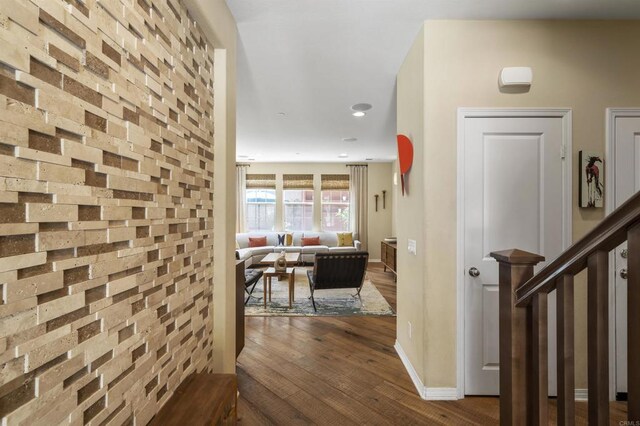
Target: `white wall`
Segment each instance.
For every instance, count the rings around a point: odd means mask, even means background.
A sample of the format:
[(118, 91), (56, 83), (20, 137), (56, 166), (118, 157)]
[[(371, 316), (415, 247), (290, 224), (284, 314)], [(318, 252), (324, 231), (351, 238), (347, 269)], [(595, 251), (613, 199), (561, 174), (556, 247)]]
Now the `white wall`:
[[(371, 261), (376, 261), (380, 259), (380, 241), (384, 238), (391, 236), (392, 231), (393, 189), (392, 173), (393, 163), (368, 163), (368, 236), (369, 244), (367, 248)], [(251, 163), (247, 173), (252, 174), (272, 173), (276, 174), (276, 230), (283, 231), (282, 182), (282, 175), (287, 174), (314, 174), (314, 200), (320, 200), (320, 174), (348, 174), (349, 170), (345, 163)], [(320, 202), (314, 202), (314, 231), (319, 231), (321, 226), (320, 217)], [(374, 194), (379, 194), (379, 205), (378, 212), (375, 211)], [(386, 208), (382, 209), (382, 190), (386, 190)]]

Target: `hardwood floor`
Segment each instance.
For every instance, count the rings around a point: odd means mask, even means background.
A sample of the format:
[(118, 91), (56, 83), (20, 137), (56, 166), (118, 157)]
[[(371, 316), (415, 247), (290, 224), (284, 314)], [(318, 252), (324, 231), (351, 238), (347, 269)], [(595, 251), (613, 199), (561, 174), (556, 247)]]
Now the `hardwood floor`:
[[(493, 425), (499, 422), (499, 403), (497, 397), (470, 397), (457, 401), (425, 401), (420, 398), (393, 346), (395, 342), (395, 317), (246, 317), (246, 345), (238, 359), (238, 383), (240, 394), (238, 412), (241, 425), (292, 425), (296, 424), (343, 425), (373, 424), (380, 425), (480, 424)], [(395, 310), (396, 294), (392, 272), (383, 272), (381, 264), (371, 264), (367, 275)], [(610, 419), (617, 424), (626, 417), (626, 403), (613, 403)], [(586, 403), (578, 403), (576, 424), (586, 424)], [(555, 424), (555, 401), (552, 401), (551, 415)]]

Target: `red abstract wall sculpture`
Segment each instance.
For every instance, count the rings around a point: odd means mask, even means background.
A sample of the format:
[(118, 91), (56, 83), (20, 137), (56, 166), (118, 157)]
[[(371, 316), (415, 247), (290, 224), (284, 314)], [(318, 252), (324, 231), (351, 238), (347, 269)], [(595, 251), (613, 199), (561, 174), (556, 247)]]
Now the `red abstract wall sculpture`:
[(398, 155), (401, 177), (401, 182), (402, 194), (405, 195), (405, 179), (409, 178), (405, 176), (411, 168), (413, 160), (413, 148), (411, 140), (405, 135), (400, 134), (397, 135)]

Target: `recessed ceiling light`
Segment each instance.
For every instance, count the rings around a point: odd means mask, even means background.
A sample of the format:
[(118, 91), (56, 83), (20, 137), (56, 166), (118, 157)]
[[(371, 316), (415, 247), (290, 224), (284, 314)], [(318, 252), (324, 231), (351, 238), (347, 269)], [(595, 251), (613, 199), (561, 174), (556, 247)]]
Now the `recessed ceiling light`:
[(283, 117), (287, 116), (285, 115), (287, 114), (283, 112), (279, 112), (275, 114), (278, 116)]
[(350, 108), (354, 111), (357, 111), (362, 112), (370, 110), (372, 107), (372, 105), (367, 103), (359, 103), (354, 105)]
[(362, 117), (366, 115), (366, 113), (361, 111), (357, 111), (352, 114), (352, 115), (356, 117)]
[(300, 155), (300, 152), (296, 152), (295, 155)]
[(365, 158), (365, 161), (371, 161), (374, 159), (372, 158)]
[(347, 158), (348, 156), (348, 154), (344, 153), (342, 153), (337, 156), (340, 158)]
[(342, 141), (345, 142), (353, 142), (357, 141), (357, 138), (353, 137), (349, 137), (345, 138), (342, 138)]

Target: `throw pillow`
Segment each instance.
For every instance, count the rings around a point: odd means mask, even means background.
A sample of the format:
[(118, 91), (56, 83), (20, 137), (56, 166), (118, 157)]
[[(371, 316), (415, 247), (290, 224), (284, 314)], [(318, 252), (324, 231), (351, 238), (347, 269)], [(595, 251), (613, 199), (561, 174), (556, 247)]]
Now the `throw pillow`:
[(341, 247), (352, 247), (354, 246), (353, 237), (352, 233), (348, 232), (349, 233), (337, 233), (338, 241), (338, 246)]
[(240, 249), (240, 246), (238, 240), (236, 239), (235, 243), (235, 247), (236, 249)]
[(267, 238), (268, 237), (265, 236), (261, 237), (249, 237), (249, 243), (248, 247), (260, 247), (267, 246)]
[(284, 233), (286, 234), (278, 234), (278, 245), (281, 246), (292, 246), (293, 237), (292, 234)]
[(320, 238), (318, 237), (304, 237), (300, 240), (302, 241), (302, 246), (309, 246), (320, 245)]

